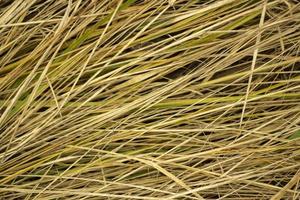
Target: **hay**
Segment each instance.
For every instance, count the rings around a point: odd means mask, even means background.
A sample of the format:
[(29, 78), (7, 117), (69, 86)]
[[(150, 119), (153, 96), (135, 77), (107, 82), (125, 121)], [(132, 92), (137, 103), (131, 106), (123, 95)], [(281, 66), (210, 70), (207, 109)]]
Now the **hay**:
[(300, 44), (300, 3), (295, 0), (148, 0), (144, 1), (130, 0), (41, 0), (22, 1), (4, 0), (0, 4), (0, 199), (110, 199), (143, 199), (147, 200), (196, 199), (300, 199), (300, 158)]

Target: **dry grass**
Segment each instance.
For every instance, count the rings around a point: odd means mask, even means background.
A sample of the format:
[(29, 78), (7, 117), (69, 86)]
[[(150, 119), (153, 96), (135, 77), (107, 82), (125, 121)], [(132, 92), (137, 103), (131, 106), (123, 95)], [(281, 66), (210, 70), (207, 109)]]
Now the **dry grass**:
[(300, 102), (300, 3), (296, 0), (138, 0), (29, 0), (0, 0), (0, 199), (75, 199), (143, 199), (147, 200), (196, 199), (234, 199), (239, 200), (270, 199), (300, 199), (300, 193)]

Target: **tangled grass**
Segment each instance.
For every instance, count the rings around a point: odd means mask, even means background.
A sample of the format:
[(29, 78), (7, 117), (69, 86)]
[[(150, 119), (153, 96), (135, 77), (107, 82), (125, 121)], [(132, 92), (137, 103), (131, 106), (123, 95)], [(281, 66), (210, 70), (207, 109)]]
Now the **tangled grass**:
[(252, 200), (257, 199), (300, 199), (300, 193), (300, 125), (300, 3), (296, 0), (129, 0), (23, 0), (0, 0), (0, 199), (48, 199), (110, 199), (143, 199), (147, 200), (204, 199)]

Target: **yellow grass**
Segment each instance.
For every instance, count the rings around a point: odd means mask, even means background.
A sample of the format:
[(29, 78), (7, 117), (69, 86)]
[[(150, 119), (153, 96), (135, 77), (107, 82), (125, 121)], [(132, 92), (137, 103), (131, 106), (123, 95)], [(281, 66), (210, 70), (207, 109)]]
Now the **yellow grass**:
[(169, 200), (219, 199), (238, 200), (273, 199), (300, 199), (300, 2), (293, 0), (74, 0), (25, 1), (0, 0), (0, 199), (48, 200), (53, 199), (77, 199), (113, 200), (118, 199)]

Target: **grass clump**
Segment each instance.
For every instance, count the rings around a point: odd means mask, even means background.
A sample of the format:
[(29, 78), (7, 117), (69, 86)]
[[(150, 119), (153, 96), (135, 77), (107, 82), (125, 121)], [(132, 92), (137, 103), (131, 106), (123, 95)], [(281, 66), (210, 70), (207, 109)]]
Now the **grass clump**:
[(143, 199), (147, 200), (178, 199), (299, 199), (300, 159), (299, 132), (300, 112), (300, 2), (293, 0), (175, 0), (157, 0), (153, 1), (119, 0), (15, 1), (0, 1), (0, 199)]

